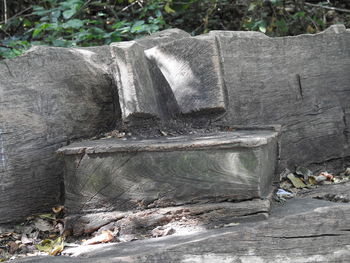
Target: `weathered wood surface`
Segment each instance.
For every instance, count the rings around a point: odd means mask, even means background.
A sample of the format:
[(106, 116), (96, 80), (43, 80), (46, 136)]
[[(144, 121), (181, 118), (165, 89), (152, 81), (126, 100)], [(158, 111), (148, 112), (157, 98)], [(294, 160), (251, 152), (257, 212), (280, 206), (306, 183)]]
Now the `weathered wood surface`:
[(158, 66), (169, 84), (178, 104), (181, 113), (190, 113), (202, 111), (213, 112), (224, 112), (226, 109), (226, 101), (219, 59), (219, 52), (214, 38), (206, 36), (198, 36), (200, 37), (185, 38), (168, 43), (159, 45), (145, 51), (146, 56)]
[[(318, 166), (330, 162), (335, 163), (337, 167), (326, 167), (341, 169), (345, 161), (350, 162), (349, 132), (350, 128), (349, 88), (350, 78), (350, 31), (339, 25), (319, 34), (279, 38), (269, 38), (261, 34), (249, 32), (213, 32), (204, 37), (216, 39), (221, 60), (221, 70), (227, 95), (227, 114), (218, 119), (215, 115), (212, 122), (219, 120), (228, 125), (282, 124), (281, 163), (280, 167), (293, 169), (295, 165)], [(122, 116), (115, 93), (115, 65), (113, 64), (109, 47), (69, 49), (40, 47), (15, 60), (5, 60), (0, 63), (0, 161), (1, 188), (0, 199), (1, 222), (27, 215), (37, 211), (46, 209), (59, 200), (62, 177), (58, 160), (53, 155), (54, 150), (73, 139), (91, 136), (110, 126), (114, 119)], [(169, 84), (155, 63), (147, 60), (152, 81), (156, 88), (155, 93), (159, 115), (169, 116), (179, 110), (175, 97), (171, 92)], [(169, 32), (164, 33), (160, 32), (155, 36), (135, 42), (145, 50), (161, 43), (161, 39), (171, 38)], [(179, 30), (174, 31), (181, 38), (189, 36), (185, 33)]]
[(266, 199), (254, 199), (254, 200), (238, 202), (226, 202), (210, 204), (200, 204), (161, 208), (151, 208), (143, 211), (133, 212), (120, 212), (120, 211), (68, 216), (66, 219), (65, 229), (75, 236), (81, 236), (92, 233), (107, 225), (119, 228), (119, 238), (122, 239), (126, 236), (132, 236), (136, 239), (144, 239), (145, 236), (149, 237), (153, 229), (160, 226), (175, 228), (177, 230), (184, 231), (189, 230), (197, 232), (204, 229), (219, 227), (225, 224), (255, 221), (267, 219), (270, 208), (270, 201)]
[[(288, 206), (295, 205), (293, 200), (288, 202), (281, 209), (286, 211), (277, 217), (272, 216), (268, 220), (252, 224), (243, 224), (233, 227), (206, 231), (196, 234), (184, 236), (174, 236), (128, 243), (100, 245), (82, 247), (78, 258), (60, 257), (30, 258), (19, 260), (14, 262), (88, 262), (102, 262), (106, 263), (113, 262), (214, 262), (228, 262), (239, 263), (243, 262), (254, 263), (258, 262), (267, 263), (276, 263), (339, 262), (348, 263), (350, 256), (350, 204), (338, 205), (328, 202), (332, 205), (318, 207), (318, 199), (313, 206), (311, 201), (308, 206), (310, 210), (297, 213), (298, 209), (291, 210)], [(304, 208), (303, 202), (299, 202), (296, 207)]]
[(119, 100), (123, 119), (127, 120), (133, 117), (156, 117), (167, 118), (179, 112), (178, 105), (170, 88), (168, 83), (158, 68), (150, 61), (145, 56), (144, 50), (148, 48), (190, 36), (189, 34), (181, 30), (175, 29), (170, 29), (152, 35), (146, 38), (133, 41), (114, 43), (110, 45), (113, 63), (111, 66), (111, 71), (118, 90)]
[(109, 52), (109, 47), (68, 49), (64, 48), (37, 47), (32, 49), (24, 55), (14, 59), (0, 61), (0, 212), (0, 223), (17, 220), (36, 212), (47, 211), (54, 205), (62, 201), (63, 171), (63, 165), (55, 153), (58, 148), (66, 145), (70, 140), (93, 136), (112, 127), (117, 115), (110, 78), (108, 74)]
[[(350, 162), (350, 108), (349, 104), (350, 72), (350, 30), (346, 30), (343, 25), (334, 25), (325, 31), (315, 35), (304, 35), (293, 37), (270, 38), (261, 33), (249, 32), (212, 31), (208, 35), (192, 38), (183, 38), (145, 51), (147, 56), (155, 62), (169, 83), (182, 112), (191, 112), (201, 109), (227, 109), (227, 114), (221, 119), (223, 123), (230, 125), (282, 124), (281, 151), (281, 168), (288, 167), (293, 170), (295, 166), (302, 165), (317, 169), (323, 163), (327, 169), (341, 169), (345, 161)], [(217, 65), (218, 55), (221, 63)], [(187, 96), (191, 92), (194, 96)]]
[(272, 131), (238, 131), (224, 133), (217, 135), (207, 135), (164, 139), (156, 141), (152, 140), (120, 142), (116, 139), (112, 142), (103, 140), (94, 142), (75, 144), (65, 147), (59, 151), (69, 153), (64, 156), (65, 162), (65, 181), (66, 197), (65, 204), (70, 214), (114, 210), (126, 210), (138, 208), (162, 207), (194, 203), (232, 201), (245, 200), (265, 197), (270, 193), (272, 181), (274, 176), (277, 153), (277, 133)]
[(302, 197), (308, 197), (335, 202), (344, 203), (349, 203), (350, 201), (350, 183), (349, 181), (341, 183), (322, 186), (315, 189), (305, 190), (301, 191), (298, 195)]
[(339, 159), (338, 168), (342, 169), (341, 160), (350, 156), (350, 53), (350, 29), (346, 30), (343, 25), (332, 26), (328, 31), (314, 35), (303, 35), (292, 37), (269, 38), (263, 35), (241, 32), (212, 31), (210, 35), (215, 36), (218, 42), (221, 58), (224, 81), (228, 94), (229, 106), (223, 122), (240, 125), (272, 124), (282, 124), (280, 166), (294, 169), (296, 165), (311, 166), (315, 164), (320, 165), (324, 162)]
[(273, 142), (278, 137), (278, 131), (271, 127), (265, 129), (256, 127), (258, 128), (247, 130), (242, 129), (231, 132), (223, 132), (200, 134), (178, 136), (160, 137), (152, 139), (108, 139), (85, 141), (77, 143), (73, 143), (67, 146), (60, 148), (57, 152), (61, 155), (66, 155), (86, 153), (86, 154), (101, 153), (128, 152), (149, 151), (149, 152), (160, 151), (168, 151), (206, 149), (213, 147), (222, 149), (235, 147), (252, 148), (263, 146)]

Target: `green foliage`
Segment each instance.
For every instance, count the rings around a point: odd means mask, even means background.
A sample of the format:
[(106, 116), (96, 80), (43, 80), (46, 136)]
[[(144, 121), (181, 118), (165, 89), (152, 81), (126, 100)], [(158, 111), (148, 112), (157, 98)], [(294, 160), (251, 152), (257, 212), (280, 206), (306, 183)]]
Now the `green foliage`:
[[(302, 33), (316, 33), (333, 23), (344, 23), (350, 26), (350, 16), (323, 8), (306, 6), (303, 1), (295, 0), (239, 0), (235, 1), (229, 0), (77, 0), (22, 0), (14, 1), (6, 0), (8, 5), (7, 19), (0, 22), (0, 58), (12, 58), (19, 55), (33, 45), (47, 45), (63, 47), (103, 45), (118, 41), (135, 39), (151, 33), (171, 27), (177, 27), (185, 30), (194, 35), (208, 32), (210, 30), (253, 30), (262, 32), (270, 36), (277, 36), (294, 35)], [(350, 8), (350, 3), (340, 5), (341, 1), (334, 1), (334, 4), (339, 4), (341, 8)], [(330, 5), (329, 3), (320, 1), (319, 6)], [(0, 17), (5, 18), (4, 12)]]
[(144, 6), (139, 6), (136, 1), (117, 1), (118, 6), (114, 6), (107, 1), (57, 0), (47, 0), (43, 1), (39, 1), (37, 5), (32, 5), (30, 16), (16, 17), (1, 27), (2, 31), (6, 32), (10, 31), (15, 27), (22, 27), (21, 35), (6, 37), (1, 42), (0, 53), (0, 57), (7, 58), (11, 58), (20, 54), (32, 45), (48, 45), (61, 47), (102, 45), (117, 41), (128, 40), (143, 36), (161, 30), (165, 28), (165, 22), (163, 16), (163, 12), (174, 12), (170, 7), (170, 1), (166, 2), (154, 0), (148, 1)]
[(308, 10), (305, 5), (299, 6), (298, 4), (286, 6), (285, 1), (279, 0), (272, 0), (268, 1), (260, 0), (256, 1), (251, 1), (250, 6), (249, 4), (247, 15), (244, 19), (243, 28), (247, 30), (254, 30), (263, 32), (271, 36), (279, 36), (294, 35), (302, 33), (314, 33), (319, 32), (325, 29), (327, 22), (324, 17), (324, 10)]

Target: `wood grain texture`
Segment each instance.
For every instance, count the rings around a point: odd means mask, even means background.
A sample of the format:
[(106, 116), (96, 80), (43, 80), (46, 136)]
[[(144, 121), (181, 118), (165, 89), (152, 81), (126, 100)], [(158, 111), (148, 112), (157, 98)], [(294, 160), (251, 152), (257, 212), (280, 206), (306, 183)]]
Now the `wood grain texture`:
[(282, 124), (281, 147), (281, 167), (288, 167), (294, 170), (294, 166), (318, 164), (335, 159), (340, 159), (350, 156), (349, 138), (350, 122), (350, 31), (341, 25), (337, 25), (322, 33), (314, 35), (302, 35), (294, 37), (269, 38), (265, 36), (250, 33), (214, 31), (210, 34), (216, 37), (219, 47), (225, 84), (227, 88), (229, 100), (228, 112), (223, 122), (244, 125), (269, 124)]
[(220, 148), (222, 149), (235, 147), (252, 148), (263, 146), (275, 141), (278, 136), (278, 131), (272, 127), (264, 128), (258, 128), (247, 130), (242, 127), (232, 132), (202, 133), (189, 135), (161, 137), (150, 139), (134, 139), (130, 138), (116, 139), (108, 139), (84, 141), (70, 144), (57, 150), (58, 154), (63, 155), (79, 154), (86, 153), (86, 154), (101, 153), (130, 152), (138, 152), (143, 151), (147, 152), (162, 151), (193, 150), (216, 148)]
[[(277, 133), (270, 131), (245, 131), (221, 135), (213, 135), (195, 139), (178, 139), (176, 143), (170, 140), (170, 147), (166, 147), (168, 142), (160, 140), (154, 146), (153, 141), (142, 141), (143, 147), (134, 148), (131, 141), (130, 150), (125, 150), (128, 144), (122, 141), (119, 145), (116, 139), (112, 145), (101, 140), (102, 146), (97, 145), (100, 141), (95, 142), (95, 147), (85, 148), (85, 143), (74, 145), (63, 148), (62, 152), (69, 152), (64, 156), (66, 171), (65, 177), (66, 197), (66, 206), (70, 213), (80, 213), (115, 210), (127, 210), (139, 208), (159, 207), (206, 202), (214, 203), (228, 200), (235, 201), (266, 197), (270, 192), (275, 166), (277, 151)], [(259, 143), (245, 147), (241, 139)]]
[(54, 152), (59, 148), (67, 144), (70, 140), (93, 136), (113, 126), (116, 118), (117, 113), (113, 98), (112, 82), (108, 74), (108, 61), (110, 56), (108, 47), (67, 49), (63, 48), (36, 47), (18, 58), (0, 61), (0, 176), (0, 223), (19, 220), (24, 217), (34, 213), (48, 210), (54, 205), (62, 201), (62, 178), (63, 174), (62, 163)]
[[(29, 258), (13, 262), (57, 262), (61, 263), (66, 262), (96, 262), (100, 263), (121, 262), (194, 262), (209, 263), (213, 262), (254, 263), (258, 262), (267, 263), (299, 263), (320, 262), (327, 263), (331, 262), (344, 263), (349, 262), (350, 254), (350, 233), (349, 229), (350, 219), (350, 205), (335, 205), (319, 207), (315, 206), (308, 211), (290, 213), (289, 206), (293, 200), (281, 208), (285, 210), (284, 217), (270, 217), (268, 220), (251, 224), (243, 224), (233, 227), (207, 231), (197, 234), (182, 236), (174, 236), (128, 243), (90, 246), (80, 253), (78, 258), (63, 257)], [(303, 203), (299, 202), (299, 207), (303, 208)]]
[(151, 230), (159, 226), (163, 226), (171, 222), (175, 222), (181, 225), (186, 229), (198, 229), (215, 228), (224, 224), (263, 220), (267, 218), (270, 210), (270, 201), (266, 199), (254, 199), (254, 200), (232, 203), (234, 202), (227, 202), (207, 204), (202, 204), (186, 205), (162, 208), (152, 208), (141, 211), (134, 211), (122, 212), (118, 211), (73, 215), (66, 217), (65, 229), (69, 231), (76, 236), (80, 236), (93, 233), (101, 227), (111, 223), (115, 226), (119, 228), (119, 236), (132, 235), (139, 239), (143, 239), (143, 235), (150, 235)]
[(167, 118), (179, 112), (177, 103), (171, 90), (168, 83), (158, 68), (150, 61), (145, 57), (144, 50), (160, 44), (170, 42), (180, 38), (189, 37), (189, 34), (181, 30), (175, 29), (170, 29), (152, 35), (146, 38), (133, 41), (114, 43), (110, 45), (113, 62), (111, 66), (111, 71), (118, 89), (119, 101), (123, 119), (128, 120), (134, 117), (154, 117)]
[(340, 203), (349, 203), (350, 201), (350, 182), (348, 181), (349, 182), (345, 182), (337, 184), (326, 185), (319, 187), (315, 189), (304, 189), (298, 195), (302, 197), (316, 198), (317, 199), (329, 201)]
[(145, 51), (147, 58), (156, 64), (169, 84), (178, 104), (181, 113), (206, 112), (224, 112), (226, 109), (226, 102), (219, 59), (219, 52), (214, 38), (206, 36), (198, 36), (200, 37), (184, 38), (166, 44), (162, 44)]

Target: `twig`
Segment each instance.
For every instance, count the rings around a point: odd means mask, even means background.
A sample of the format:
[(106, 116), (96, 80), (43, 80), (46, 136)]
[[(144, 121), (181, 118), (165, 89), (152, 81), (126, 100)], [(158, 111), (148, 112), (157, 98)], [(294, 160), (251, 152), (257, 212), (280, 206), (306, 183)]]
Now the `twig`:
[(89, 3), (93, 0), (89, 0), (87, 1), (83, 4), (79, 10), (80, 10), (85, 7), (89, 5)]
[(305, 5), (313, 7), (322, 8), (330, 10), (338, 11), (341, 12), (345, 12), (350, 13), (350, 10), (348, 9), (334, 7), (326, 6), (315, 4), (305, 2)]
[(87, 1), (81, 6), (80, 7), (77, 11), (71, 18), (75, 18), (80, 11), (85, 7), (89, 5), (89, 3), (93, 0), (89, 0)]
[(7, 22), (7, 0), (4, 0), (4, 19), (6, 25)]
[(0, 30), (4, 32), (8, 37), (11, 37), (11, 35), (5, 30), (1, 28), (0, 29)]
[(10, 49), (14, 49), (14, 47), (11, 47), (7, 45), (0, 43), (0, 47), (9, 48)]
[(0, 24), (6, 23), (5, 24), (9, 21), (18, 16), (31, 9), (33, 8), (31, 7), (29, 7), (25, 9), (16, 14), (11, 17), (7, 19), (7, 22), (6, 20), (0, 21)]
[(128, 9), (136, 4), (140, 4), (139, 3), (138, 1), (135, 1), (133, 2), (127, 6), (125, 7), (119, 12), (118, 13), (126, 11)]

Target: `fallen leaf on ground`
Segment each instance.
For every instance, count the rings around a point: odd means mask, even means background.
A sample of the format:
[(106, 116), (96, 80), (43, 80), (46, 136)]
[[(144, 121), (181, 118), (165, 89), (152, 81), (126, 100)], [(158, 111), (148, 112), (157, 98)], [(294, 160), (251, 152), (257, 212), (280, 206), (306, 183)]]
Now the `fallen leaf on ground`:
[(290, 180), (294, 187), (299, 188), (303, 188), (307, 187), (303, 181), (299, 178), (294, 175), (294, 174), (291, 173), (286, 177)]
[(166, 136), (169, 135), (165, 132), (161, 130), (159, 130), (159, 131), (162, 136)]
[(39, 218), (44, 219), (48, 219), (55, 220), (56, 219), (54, 215), (52, 214), (42, 214), (38, 216)]
[(302, 176), (305, 181), (308, 180), (309, 177), (313, 176), (313, 175), (312, 171), (304, 167), (299, 166), (299, 167), (296, 168), (296, 172), (295, 173), (300, 176)]
[(7, 233), (2, 233), (0, 234), (0, 238), (8, 237), (13, 235), (15, 233), (11, 232), (5, 232)]
[(11, 241), (7, 243), (8, 249), (9, 247), (9, 252), (10, 254), (14, 254), (19, 248), (19, 246), (16, 242), (12, 241)]
[(55, 225), (55, 229), (61, 236), (64, 232), (64, 227), (62, 223), (58, 223)]
[(314, 185), (316, 185), (317, 184), (317, 180), (316, 180), (315, 176), (310, 176), (308, 179), (309, 184)]
[(331, 174), (327, 172), (322, 172), (317, 176), (322, 176), (326, 178), (326, 180), (330, 180), (329, 181), (333, 180), (334, 176)]
[(47, 231), (52, 231), (54, 228), (52, 224), (40, 218), (37, 218), (34, 222), (34, 226), (39, 230), (44, 232)]
[(316, 183), (320, 183), (327, 180), (327, 177), (321, 176), (316, 176), (314, 177), (316, 181)]
[(90, 245), (102, 243), (106, 243), (112, 241), (114, 236), (112, 232), (108, 230), (103, 230), (102, 233), (90, 239), (83, 242), (83, 245)]
[(64, 207), (65, 206), (60, 205), (62, 206), (56, 206), (52, 208), (52, 211), (56, 214), (62, 211)]
[(289, 180), (288, 181), (286, 180), (280, 183), (280, 188), (281, 188), (288, 191), (291, 190), (291, 189), (293, 186)]
[(280, 181), (284, 180), (288, 177), (286, 176), (291, 173), (291, 171), (287, 168), (283, 170), (280, 174)]
[(24, 232), (21, 237), (21, 243), (24, 244), (32, 244), (34, 240), (32, 238), (28, 238), (26, 234)]
[(61, 252), (64, 248), (64, 240), (60, 237), (58, 237), (58, 238), (54, 240), (46, 239), (39, 243), (36, 247), (39, 251), (48, 253), (50, 255), (56, 255)]
[(153, 237), (160, 237), (170, 235), (176, 232), (175, 231), (173, 228), (164, 228), (159, 226), (154, 229), (153, 229), (151, 233)]

